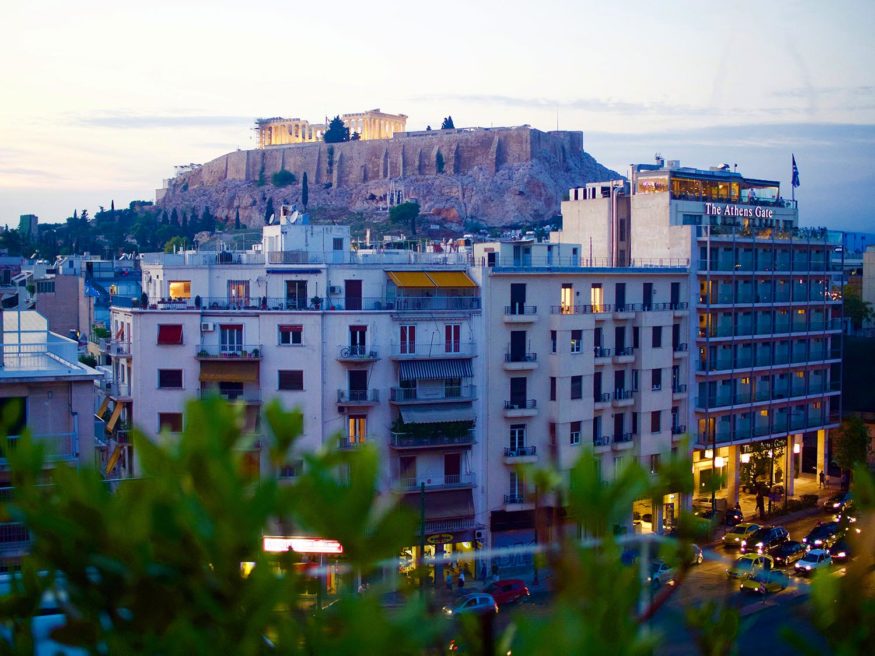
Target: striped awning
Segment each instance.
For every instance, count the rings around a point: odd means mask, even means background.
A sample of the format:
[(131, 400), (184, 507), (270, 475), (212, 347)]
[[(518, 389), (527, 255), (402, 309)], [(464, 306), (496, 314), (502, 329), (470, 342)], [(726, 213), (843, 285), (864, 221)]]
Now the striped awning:
[(398, 272), (388, 271), (387, 274), (394, 284), (400, 288), (434, 288), (436, 285), (428, 275), (422, 271), (406, 271)]
[(259, 361), (234, 361), (229, 359), (228, 361), (202, 361), (199, 378), (200, 382), (224, 382), (259, 383)]
[(426, 275), (439, 287), (464, 288), (473, 288), (477, 287), (476, 283), (463, 271), (428, 271)]
[(411, 380), (438, 380), (456, 378), (467, 378), (474, 377), (470, 359), (436, 359), (434, 360), (424, 360), (402, 361), (400, 365), (400, 380), (404, 381)]
[(448, 405), (437, 405), (430, 407), (401, 407), (400, 412), (404, 424), (418, 424), (475, 421), (476, 415), (472, 404), (450, 404)]

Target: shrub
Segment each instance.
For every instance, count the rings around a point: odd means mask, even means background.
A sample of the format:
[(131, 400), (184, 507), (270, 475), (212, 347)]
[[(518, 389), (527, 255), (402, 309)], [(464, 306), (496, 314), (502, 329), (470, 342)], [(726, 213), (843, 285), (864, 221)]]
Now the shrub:
[(296, 176), (291, 172), (283, 169), (271, 175), (271, 181), (274, 186), (279, 187), (290, 186), (296, 182)]

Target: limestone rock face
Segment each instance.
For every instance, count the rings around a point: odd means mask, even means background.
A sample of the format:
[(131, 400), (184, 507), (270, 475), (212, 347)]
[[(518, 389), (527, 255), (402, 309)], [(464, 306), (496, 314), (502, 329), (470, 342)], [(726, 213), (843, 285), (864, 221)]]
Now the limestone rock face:
[[(359, 213), (367, 219), (384, 220), (390, 203), (416, 199), (423, 214), (431, 215), (431, 222), (449, 226), (473, 219), (495, 226), (549, 219), (559, 213), (561, 200), (569, 189), (590, 182), (620, 178), (619, 174), (605, 168), (583, 150), (582, 132), (542, 132), (526, 126), (511, 128), (491, 128), (405, 133), (388, 140), (359, 141), (336, 144), (313, 143), (229, 153), (209, 162), (196, 170), (178, 175), (161, 194), (158, 203), (162, 208), (201, 212), (204, 206), (218, 219), (232, 224), (238, 212), (242, 223), (254, 227), (262, 225), (271, 206), (278, 212), (281, 204), (300, 206), (302, 173), (308, 173), (309, 208), (318, 210), (320, 215), (342, 218), (344, 214)], [(281, 169), (293, 172), (298, 181), (287, 187), (274, 187), (270, 177)]]

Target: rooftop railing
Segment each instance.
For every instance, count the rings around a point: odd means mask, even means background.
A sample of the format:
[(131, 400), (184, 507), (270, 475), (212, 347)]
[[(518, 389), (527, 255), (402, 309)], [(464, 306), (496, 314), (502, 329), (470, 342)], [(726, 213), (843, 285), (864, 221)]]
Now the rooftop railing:
[[(74, 432), (64, 433), (34, 434), (30, 437), (35, 444), (42, 444), (46, 452), (46, 460), (50, 462), (56, 462), (74, 460), (78, 457), (78, 434)], [(5, 447), (0, 448), (0, 466), (8, 466), (8, 458), (5, 449), (14, 450), (20, 438), (18, 435), (9, 435)]]

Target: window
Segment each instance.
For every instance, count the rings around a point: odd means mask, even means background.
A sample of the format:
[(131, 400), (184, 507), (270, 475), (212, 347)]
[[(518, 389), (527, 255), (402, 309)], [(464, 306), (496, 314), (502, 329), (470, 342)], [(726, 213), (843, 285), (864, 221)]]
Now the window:
[(557, 331), (551, 329), (550, 333), (551, 345), (551, 353), (557, 353)]
[(172, 299), (178, 299), (187, 300), (191, 298), (191, 281), (169, 281), (169, 297)]
[(367, 415), (350, 415), (348, 418), (348, 423), (347, 442), (351, 445), (366, 443), (367, 429)]
[(400, 325), (400, 354), (415, 354), (416, 350), (416, 325)]
[(560, 305), (562, 314), (570, 314), (574, 312), (573, 287), (572, 283), (563, 283), (561, 288)]
[(159, 413), (158, 415), (159, 431), (165, 431), (173, 433), (178, 433), (183, 431), (183, 417), (182, 413)]
[(303, 471), (303, 459), (297, 459), (292, 462), (284, 465), (280, 468), (279, 477), (282, 478), (293, 478), (299, 476)]
[(220, 344), (222, 353), (240, 353), (243, 348), (243, 326), (236, 324), (225, 324), (220, 326)]
[(657, 433), (661, 431), (661, 411), (652, 411), (651, 414), (651, 424), (650, 428), (652, 433)]
[(556, 401), (557, 387), (557, 381), (555, 377), (550, 377), (550, 401)]
[(582, 330), (571, 330), (571, 353), (577, 353), (581, 352), (582, 342)]
[(639, 415), (636, 411), (631, 414), (631, 431), (633, 435), (638, 435), (638, 427)]
[(181, 389), (183, 386), (183, 371), (180, 369), (158, 369), (158, 387), (162, 389)]
[(579, 445), (581, 440), (581, 431), (582, 421), (571, 421), (570, 424), (569, 443), (572, 445)]
[(661, 390), (662, 382), (662, 369), (653, 369), (651, 372), (651, 385), (653, 391), (657, 391)]
[(522, 473), (512, 469), (509, 473), (509, 502), (521, 503), (525, 496), (525, 481)]
[(333, 238), (333, 250), (336, 251), (342, 251), (343, 249), (343, 238)]
[(302, 325), (280, 325), (278, 327), (279, 345), (286, 346), (294, 345), (298, 346), (302, 345)]
[(459, 353), (461, 349), (460, 342), (461, 324), (445, 324), (445, 353)]
[(603, 308), (603, 289), (601, 283), (593, 283), (591, 287), (591, 293), (590, 302), (593, 307), (593, 312), (601, 312)]
[(304, 389), (303, 378), (303, 370), (278, 370), (278, 390), (291, 391), (300, 391)]
[(650, 457), (650, 470), (651, 474), (656, 474), (660, 467), (660, 454), (651, 454)]
[(179, 345), (183, 343), (183, 326), (180, 324), (159, 324), (157, 342), (158, 345)]
[(512, 451), (516, 451), (522, 449), (526, 446), (526, 424), (515, 424), (510, 426), (509, 439), (509, 447)]
[(227, 283), (227, 297), (229, 304), (239, 307), (244, 307), (249, 305), (249, 280), (229, 280)]
[(652, 348), (662, 348), (662, 326), (654, 326), (652, 329)]
[(349, 328), (349, 348), (352, 355), (361, 357), (366, 356), (368, 352), (367, 347), (367, 325), (351, 325)]
[(286, 283), (286, 308), (294, 310), (302, 310), (307, 308), (309, 301), (307, 294), (307, 281), (303, 280), (288, 280)]
[(633, 327), (633, 348), (635, 349), (639, 349), (639, 329), (637, 326)]
[(582, 399), (582, 375), (576, 376), (571, 376), (571, 399), (574, 400)]
[(38, 294), (51, 293), (55, 293), (55, 280), (42, 280), (36, 282), (36, 290)]

